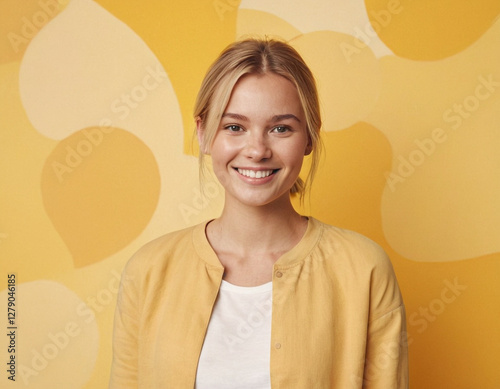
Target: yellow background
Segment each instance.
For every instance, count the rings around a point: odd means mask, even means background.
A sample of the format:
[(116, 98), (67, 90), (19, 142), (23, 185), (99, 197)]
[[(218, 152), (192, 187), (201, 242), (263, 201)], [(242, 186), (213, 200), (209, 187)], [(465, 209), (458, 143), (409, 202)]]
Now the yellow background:
[[(495, 0), (468, 1), (352, 0), (327, 1), (267, 0), (112, 1), (108, 0), (0, 0), (0, 248), (2, 333), (7, 328), (7, 275), (16, 273), (17, 382), (8, 381), (4, 362), (0, 378), (0, 387), (61, 388), (106, 388), (111, 360), (112, 323), (120, 272), (128, 258), (143, 244), (160, 235), (216, 216), (221, 208), (223, 192), (215, 182), (206, 183), (204, 198), (199, 191), (192, 105), (205, 70), (221, 49), (238, 37), (267, 35), (284, 38), (300, 51), (317, 77), (323, 110), (325, 154), (311, 194), (301, 211), (329, 223), (361, 232), (381, 244), (392, 259), (406, 303), (410, 358), (410, 388), (496, 389), (500, 380), (500, 309), (500, 27), (500, 3)], [(2, 335), (0, 354), (7, 363), (8, 338)]]

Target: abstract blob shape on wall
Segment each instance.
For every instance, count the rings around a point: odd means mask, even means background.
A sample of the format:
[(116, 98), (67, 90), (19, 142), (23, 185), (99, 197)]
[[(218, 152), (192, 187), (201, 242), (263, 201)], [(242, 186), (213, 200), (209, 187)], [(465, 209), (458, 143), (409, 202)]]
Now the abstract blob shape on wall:
[(437, 2), (432, 0), (409, 1), (365, 0), (366, 8), (371, 23), (380, 38), (395, 54), (409, 59), (420, 60), (439, 60), (457, 54), (475, 42), (484, 32), (488, 30), (500, 12), (500, 2), (496, 0), (468, 1), (441, 0)]
[(136, 238), (148, 223), (157, 206), (160, 190), (160, 178), (157, 163), (150, 149), (135, 136), (121, 129), (91, 127), (77, 132), (60, 142), (48, 157), (43, 169), (41, 186), (44, 206), (49, 217), (73, 256), (76, 267), (86, 266), (99, 261), (116, 252)]
[(131, 29), (93, 1), (87, 0), (73, 0), (62, 12), (33, 39), (22, 60), (19, 77), (19, 85), (22, 102), (28, 117), (34, 128), (42, 134), (52, 139), (60, 140), (81, 129), (93, 126), (101, 126), (103, 122), (133, 132), (125, 123), (132, 115), (138, 115), (146, 109), (159, 101), (164, 105), (164, 90), (170, 83), (169, 77), (151, 50)]
[(500, 182), (498, 178), (500, 133), (497, 126), (500, 121), (500, 51), (491, 49), (497, 46), (500, 33), (500, 19), (473, 45), (457, 55), (435, 62), (414, 61), (394, 56), (379, 59), (383, 82), (383, 93), (376, 106), (366, 120), (382, 131), (390, 142), (393, 154), (392, 167), (386, 173), (387, 184), (382, 197), (381, 208), (384, 234), (391, 247), (404, 257), (417, 261), (434, 262), (456, 261), (488, 255), (500, 251), (499, 231), (500, 227)]
[[(81, 300), (77, 294), (60, 283), (46, 280), (31, 281), (16, 285), (16, 297), (20, 304), (19, 308), (21, 312), (16, 320), (18, 327), (17, 337), (16, 362), (17, 370), (16, 383), (13, 387), (26, 387), (38, 389), (51, 388), (83, 388), (92, 376), (97, 359), (99, 348), (99, 330), (95, 317), (86, 314), (92, 310)], [(7, 301), (7, 291), (0, 292), (1, 303), (0, 307), (5, 308), (2, 303)], [(1, 310), (7, 313), (7, 308)]]

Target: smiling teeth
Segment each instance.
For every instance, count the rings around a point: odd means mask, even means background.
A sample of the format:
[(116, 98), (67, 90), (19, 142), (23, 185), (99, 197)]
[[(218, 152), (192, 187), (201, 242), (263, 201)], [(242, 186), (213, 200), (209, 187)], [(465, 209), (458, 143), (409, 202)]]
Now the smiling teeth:
[(242, 169), (238, 169), (238, 172), (243, 175), (252, 178), (262, 178), (267, 177), (273, 173), (273, 170), (262, 171), (258, 171)]

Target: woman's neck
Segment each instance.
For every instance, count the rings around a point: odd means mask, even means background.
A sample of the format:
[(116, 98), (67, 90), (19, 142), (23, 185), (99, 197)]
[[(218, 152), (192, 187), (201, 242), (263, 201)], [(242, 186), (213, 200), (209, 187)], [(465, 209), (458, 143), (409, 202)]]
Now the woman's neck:
[(289, 250), (298, 243), (304, 234), (307, 227), (307, 220), (295, 211), (289, 199), (279, 202), (260, 207), (248, 206), (240, 203), (234, 204), (225, 204), (222, 215), (207, 226), (207, 235), (212, 244), (220, 248), (223, 241), (224, 249), (241, 256), (275, 253), (280, 255)]

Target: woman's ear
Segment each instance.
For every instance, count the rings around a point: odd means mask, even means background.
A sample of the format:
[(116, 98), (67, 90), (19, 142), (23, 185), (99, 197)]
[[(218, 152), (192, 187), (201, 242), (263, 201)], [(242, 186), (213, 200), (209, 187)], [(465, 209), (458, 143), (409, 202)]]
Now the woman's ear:
[(200, 151), (205, 154), (208, 154), (206, 149), (204, 140), (205, 138), (205, 131), (203, 122), (201, 118), (197, 116), (196, 121), (196, 128)]
[(306, 148), (304, 154), (304, 155), (308, 156), (307, 155), (311, 154), (313, 148), (312, 145), (312, 141), (310, 136), (308, 136), (308, 142), (306, 146)]

